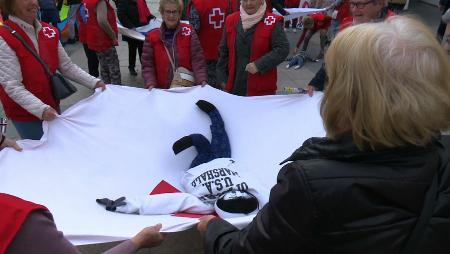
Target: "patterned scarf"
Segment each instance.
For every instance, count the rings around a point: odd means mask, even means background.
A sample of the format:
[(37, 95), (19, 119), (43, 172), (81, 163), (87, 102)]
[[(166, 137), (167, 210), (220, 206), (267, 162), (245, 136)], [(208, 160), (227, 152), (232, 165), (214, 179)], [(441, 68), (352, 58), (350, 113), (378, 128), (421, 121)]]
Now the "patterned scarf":
[(243, 8), (241, 3), (240, 10), (240, 16), (241, 18), (244, 31), (252, 27), (260, 21), (264, 17), (266, 10), (266, 4), (265, 0), (262, 0), (263, 3), (259, 8), (256, 13), (255, 13), (251, 15), (247, 14), (245, 10)]

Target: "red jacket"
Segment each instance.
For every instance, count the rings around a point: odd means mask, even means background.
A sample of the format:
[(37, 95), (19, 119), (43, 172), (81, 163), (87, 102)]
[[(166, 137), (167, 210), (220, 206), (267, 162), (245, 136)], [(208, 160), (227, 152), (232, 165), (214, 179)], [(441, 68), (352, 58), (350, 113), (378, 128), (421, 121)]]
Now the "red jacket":
[[(155, 73), (157, 81), (156, 88), (169, 88), (170, 84), (168, 79), (169, 75), (169, 71), (172, 70), (172, 67), (169, 59), (163, 42), (161, 39), (161, 33), (160, 29), (154, 29), (147, 35), (146, 39), (150, 44), (153, 48), (154, 56), (154, 63)], [(176, 47), (175, 52), (176, 50), (175, 63), (177, 67), (184, 67), (191, 71), (193, 70), (191, 62), (191, 33), (195, 31), (192, 26), (186, 24), (180, 23), (181, 28), (179, 32), (175, 34), (174, 44)]]
[[(97, 21), (96, 6), (100, 0), (83, 0), (88, 12), (87, 29), (86, 39), (89, 50), (90, 49), (97, 52), (101, 52), (106, 50), (114, 46), (113, 42), (106, 32), (101, 28)], [(115, 12), (108, 0), (105, 0), (108, 9), (107, 14), (107, 19), (109, 24), (112, 28), (116, 35), (118, 34), (117, 24)]]
[[(197, 0), (192, 0), (189, 5), (191, 6), (193, 4), (197, 10), (200, 17), (200, 29), (198, 32), (199, 39), (205, 55), (205, 59), (211, 61), (217, 61), (219, 54), (218, 48), (223, 32), (226, 16), (231, 13), (229, 0), (217, 0), (213, 1)], [(190, 10), (190, 7), (187, 9)]]
[[(283, 17), (276, 15), (272, 13), (266, 12), (265, 17), (256, 25), (256, 29), (253, 36), (252, 45), (252, 50), (250, 58), (250, 62), (253, 62), (271, 51), (271, 40), (272, 32), (275, 28), (278, 22), (283, 22)], [(277, 87), (277, 70), (275, 68), (264, 74), (259, 73), (253, 74), (248, 73), (247, 82), (247, 95), (251, 96), (260, 95), (266, 95), (275, 94)], [(225, 90), (228, 91), (232, 91), (235, 75), (235, 46), (237, 31), (237, 25), (240, 19), (240, 12), (236, 12), (228, 16), (226, 21), (227, 45), (229, 51), (228, 66), (229, 70), (228, 81)]]
[[(10, 31), (3, 27), (0, 27), (0, 35), (6, 42), (11, 49), (15, 52), (19, 62), (23, 80), (22, 81), (26, 89), (38, 98), (44, 103), (59, 111), (59, 101), (55, 100), (52, 95), (49, 78), (41, 64), (36, 59)], [(48, 24), (41, 22), (42, 28), (38, 35), (39, 54), (41, 58), (48, 66), (53, 74), (58, 67), (59, 63), (58, 50), (59, 38), (59, 34), (57, 29)], [(14, 101), (7, 95), (2, 86), (0, 86), (0, 99), (3, 105), (7, 117), (13, 120), (22, 121), (33, 121), (40, 119), (31, 114)], [(8, 19), (4, 23), (15, 30), (34, 49), (32, 41), (18, 25)]]
[(27, 201), (20, 199), (20, 198), (3, 193), (0, 193), (0, 253), (5, 253), (8, 247), (23, 224), (27, 218), (30, 213), (37, 210), (41, 210), (48, 211), (46, 207)]

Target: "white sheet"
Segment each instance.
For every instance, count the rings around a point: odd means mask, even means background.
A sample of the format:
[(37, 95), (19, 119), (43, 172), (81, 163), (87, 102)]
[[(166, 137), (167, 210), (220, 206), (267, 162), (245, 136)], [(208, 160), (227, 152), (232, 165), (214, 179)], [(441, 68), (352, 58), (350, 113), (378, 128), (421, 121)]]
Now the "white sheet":
[[(291, 14), (284, 16), (284, 21), (288, 21), (303, 16), (313, 13), (326, 11), (325, 7), (320, 9), (316, 8), (286, 8), (284, 9), (290, 13)], [(279, 15), (282, 15), (275, 9), (273, 9), (273, 12)]]
[[(280, 162), (288, 156), (310, 136), (323, 136), (324, 132), (319, 112), (320, 92), (311, 98), (306, 95), (286, 95), (255, 97), (237, 97), (209, 87), (183, 88), (168, 90), (154, 89), (150, 92), (145, 89), (109, 85), (105, 92), (99, 92), (67, 109), (59, 118), (51, 122), (44, 122), (45, 136), (39, 141), (23, 140), (19, 142), (25, 151), (17, 152), (7, 148), (0, 152), (0, 192), (9, 193), (34, 202), (46, 205), (53, 214), (57, 225), (74, 244), (82, 244), (111, 241), (129, 238), (145, 226), (162, 222), (164, 231), (169, 232), (187, 229), (196, 223), (197, 219), (176, 217), (168, 215), (158, 216), (144, 216), (113, 213), (96, 204), (95, 199), (103, 197), (116, 198), (125, 195), (141, 195), (150, 192), (162, 179), (177, 187), (181, 189), (181, 177), (190, 164), (196, 153), (192, 147), (175, 157), (171, 148), (174, 141), (186, 135), (198, 132), (211, 139), (209, 117), (199, 110), (195, 104), (197, 100), (204, 99), (214, 103), (223, 116), (232, 148), (232, 155), (248, 172), (249, 177), (261, 186), (267, 198), (271, 187), (275, 184)], [(229, 220), (236, 225), (241, 227), (251, 221), (252, 216)]]

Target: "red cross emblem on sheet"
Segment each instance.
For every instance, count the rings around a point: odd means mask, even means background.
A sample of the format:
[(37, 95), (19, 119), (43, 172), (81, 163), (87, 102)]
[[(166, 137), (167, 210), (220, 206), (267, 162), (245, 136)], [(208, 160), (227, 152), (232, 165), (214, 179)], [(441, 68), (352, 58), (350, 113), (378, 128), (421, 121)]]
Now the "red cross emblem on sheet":
[(54, 38), (56, 34), (55, 30), (49, 27), (45, 27), (41, 28), (43, 29), (43, 34), (48, 38)]
[(223, 24), (225, 20), (225, 13), (219, 8), (214, 8), (210, 11), (209, 16), (209, 24), (212, 25), (213, 25), (214, 29), (219, 29), (223, 27)]
[(187, 36), (189, 36), (191, 33), (191, 29), (188, 27), (183, 27), (182, 30), (182, 35)]
[(275, 17), (271, 16), (269, 16), (265, 18), (264, 23), (268, 26), (270, 26), (275, 23), (276, 20)]

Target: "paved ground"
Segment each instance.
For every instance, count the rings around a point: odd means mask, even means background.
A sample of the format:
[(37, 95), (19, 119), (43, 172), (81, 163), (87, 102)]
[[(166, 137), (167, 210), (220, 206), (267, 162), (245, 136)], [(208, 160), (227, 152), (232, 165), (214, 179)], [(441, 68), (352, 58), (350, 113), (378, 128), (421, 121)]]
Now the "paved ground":
[[(202, 253), (201, 246), (201, 239), (195, 230), (190, 230), (170, 235), (161, 247), (156, 248), (151, 251), (143, 251), (139, 253), (171, 253), (169, 254), (181, 253), (185, 254)], [(305, 87), (320, 67), (321, 63), (309, 62), (299, 70), (285, 69), (286, 61), (278, 66), (278, 83), (279, 91), (282, 91), (284, 87), (288, 86), (297, 87)], [(412, 0), (408, 14), (412, 14), (420, 17), (434, 32), (439, 24), (440, 15), (437, 7), (422, 3), (416, 0)], [(124, 85), (139, 87), (143, 87), (143, 81), (141, 77), (139, 62), (137, 67), (138, 73), (138, 77), (130, 76), (128, 70), (128, 54), (126, 42), (120, 41), (119, 47), (117, 48), (121, 65), (122, 81)], [(81, 45), (79, 44), (67, 45), (66, 50), (74, 62), (87, 71), (87, 62)], [(61, 103), (63, 111), (81, 99), (85, 98), (91, 94), (91, 91), (79, 85), (79, 89), (76, 94), (65, 100)], [(79, 248), (83, 253), (88, 254), (100, 253), (112, 244), (102, 244), (100, 245), (83, 246)], [(318, 54), (319, 48), (318, 35), (314, 35), (316, 36), (311, 40), (308, 51), (309, 55), (314, 56)], [(291, 45), (291, 52), (301, 32), (294, 33), (288, 31), (287, 36)], [(152, 13), (157, 15), (158, 4), (158, 0), (151, 0), (147, 1), (151, 8)], [(7, 134), (11, 137), (18, 138), (17, 133), (12, 125), (8, 125)], [(3, 110), (0, 110), (0, 116), (4, 116)]]

